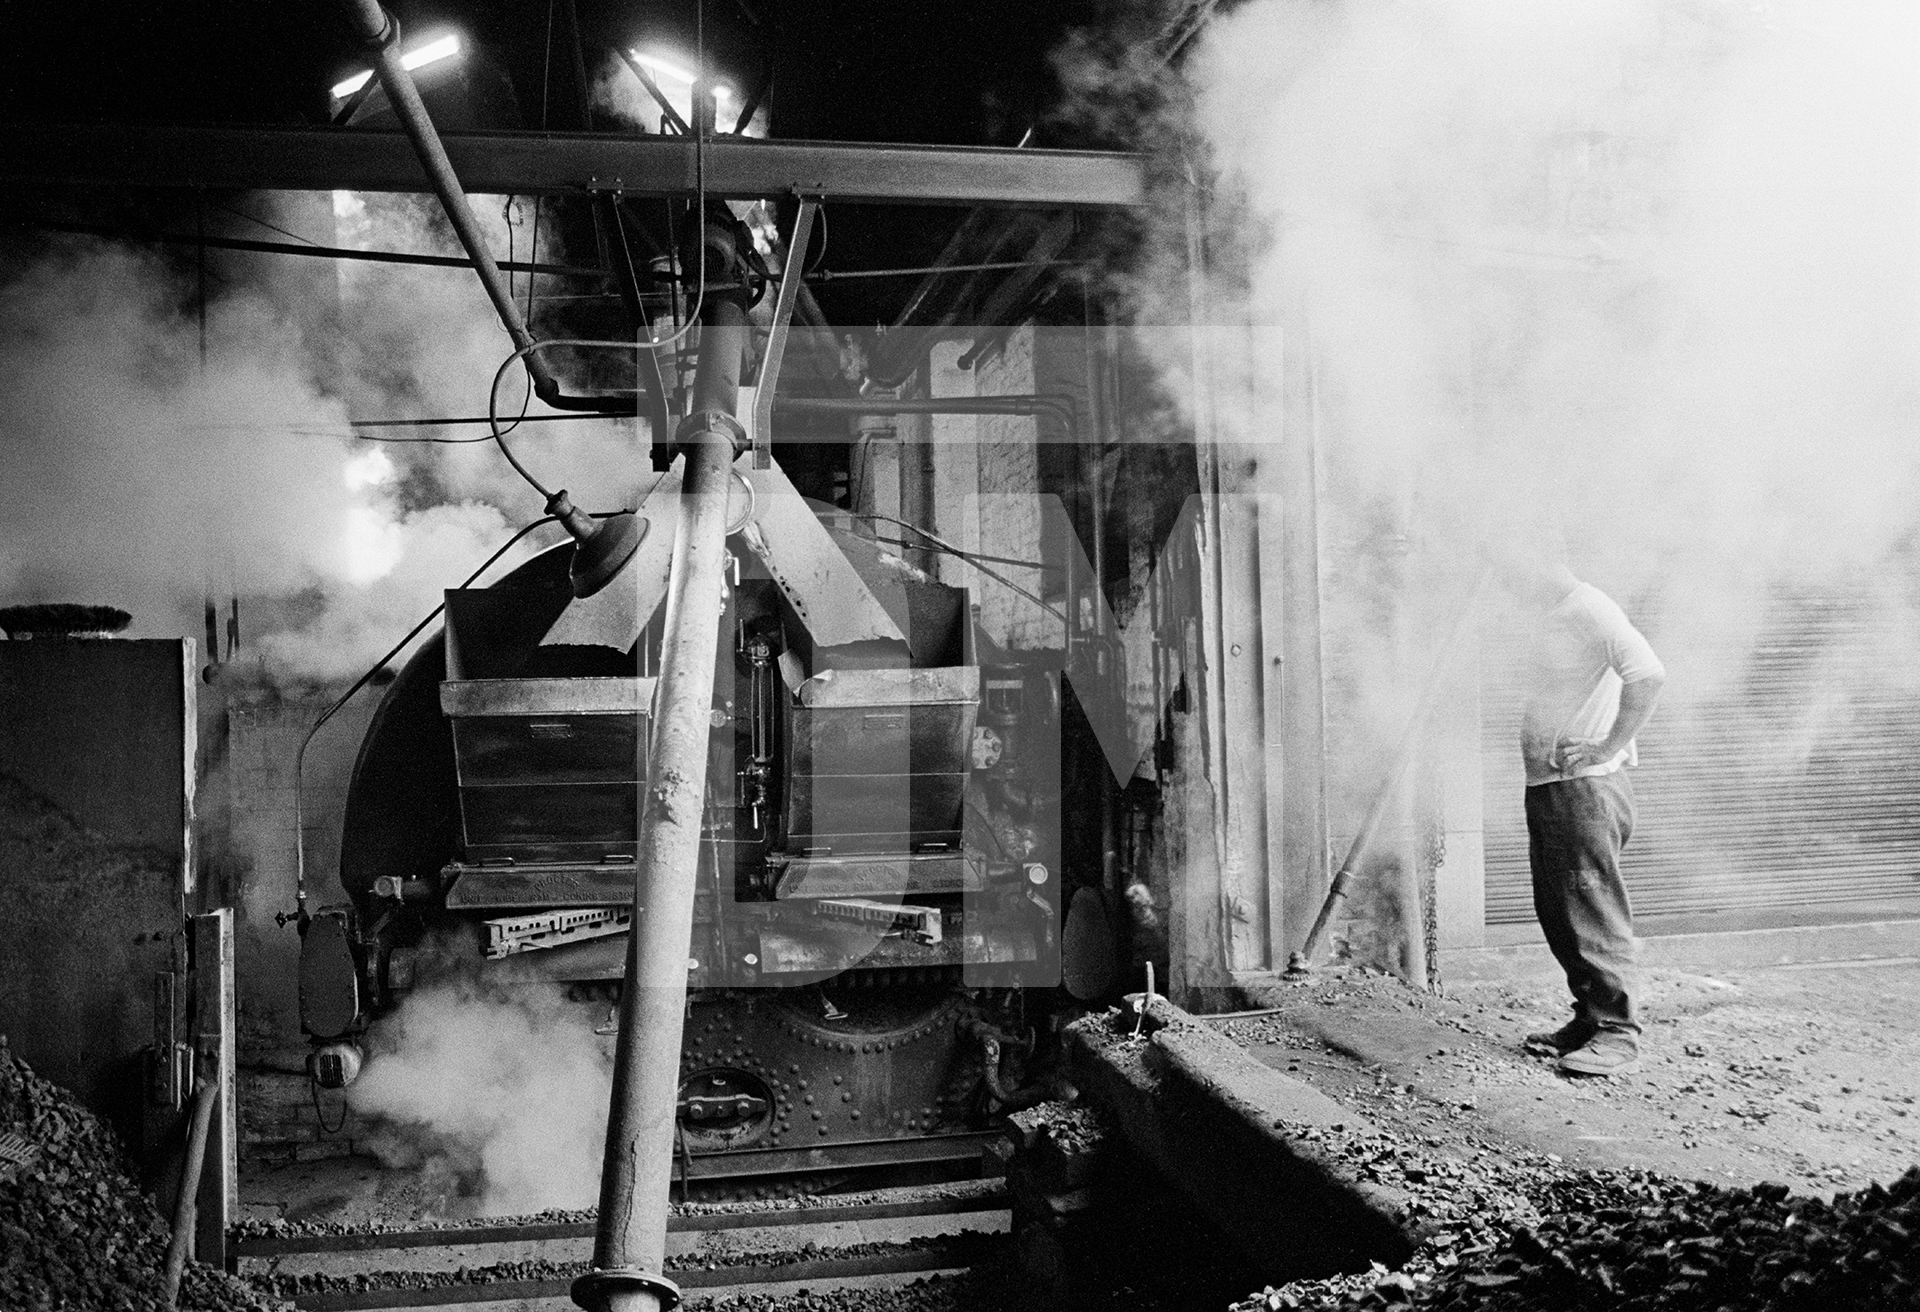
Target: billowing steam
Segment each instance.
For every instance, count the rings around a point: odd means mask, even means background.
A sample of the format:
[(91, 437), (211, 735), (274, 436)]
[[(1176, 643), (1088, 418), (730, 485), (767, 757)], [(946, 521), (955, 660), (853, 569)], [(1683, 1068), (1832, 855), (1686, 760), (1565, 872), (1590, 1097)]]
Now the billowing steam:
[[(75, 241), (0, 281), (0, 366), (10, 394), (0, 424), (8, 476), (0, 482), (0, 595), (9, 601), (84, 600), (120, 605), (136, 616), (134, 634), (198, 633), (202, 598), (236, 596), (247, 601), (242, 656), (272, 681), (333, 681), (359, 673), (522, 524), (540, 514), (540, 502), (485, 442), (375, 445), (353, 435), (347, 419), (484, 415), (489, 381), (511, 346), (472, 276), (455, 270), (285, 260), (252, 264), (240, 285), (214, 289), (201, 327), (192, 283), (157, 259), (108, 243)], [(516, 437), (537, 469), (594, 509), (630, 503), (642, 466), (630, 421), (526, 425)], [(453, 248), (423, 199), (338, 195), (334, 208), (340, 245), (445, 253)], [(531, 204), (476, 198), (504, 254), (534, 255)], [(484, 438), (484, 427), (384, 430), (405, 438)], [(501, 410), (516, 415), (523, 399), (517, 376), (502, 386)], [(550, 222), (541, 234), (543, 260), (556, 257)]]
[[(1266, 451), (1248, 492), (1281, 492), (1272, 446), (1282, 433), (1313, 448), (1328, 684), (1330, 797), (1359, 810), (1379, 785), (1428, 663), (1466, 601), (1479, 542), (1525, 537), (1544, 518), (1565, 532), (1575, 570), (1619, 598), (1654, 639), (1671, 672), (1663, 726), (1704, 733), (1717, 700), (1736, 695), (1763, 635), (1810, 602), (1847, 608), (1850, 644), (1871, 646), (1876, 677), (1913, 686), (1920, 589), (1913, 586), (1920, 454), (1920, 85), (1910, 76), (1920, 11), (1885, 2), (1599, 0), (1554, 6), (1517, 0), (1257, 0), (1219, 15), (1160, 95), (1159, 121), (1136, 142), (1185, 141), (1180, 169), (1211, 183), (1202, 219), (1213, 275), (1198, 289), (1186, 279), (1187, 215), (1171, 201), (1127, 291), (1149, 324), (1198, 316), (1209, 357), (1205, 385), (1191, 386), (1193, 349), (1183, 330), (1141, 333), (1201, 430)], [(1138, 50), (1097, 63), (1083, 40), (1062, 59), (1070, 87), (1108, 86), (1104, 110), (1148, 104)], [(1783, 742), (1812, 744), (1842, 714), (1813, 667), (1804, 693), (1770, 709)]]
[[(1189, 7), (1142, 0), (1134, 33), (1081, 34), (1057, 60), (1082, 127), (1156, 153), (1159, 205), (1115, 286), (1193, 432), (1218, 439), (1230, 492), (1259, 497), (1263, 550), (1270, 504), (1286, 506), (1288, 552), (1314, 552), (1325, 694), (1327, 843), (1337, 861), (1383, 781), (1435, 656), (1466, 608), (1482, 546), (1514, 547), (1563, 533), (1573, 569), (1617, 598), (1653, 640), (1670, 674), (1649, 765), (1711, 772), (1718, 756), (1790, 794), (1808, 761), (1830, 760), (1920, 690), (1920, 445), (1920, 82), (1912, 76), (1920, 9), (1886, 0), (1268, 0), (1223, 7), (1170, 71), (1158, 20)], [(1487, 595), (1437, 700), (1391, 859), (1432, 869), (1442, 823), (1487, 811), (1486, 833), (1520, 824), (1517, 753), (1494, 737), (1511, 705), (1518, 617)], [(1700, 880), (1739, 881), (1751, 836), (1689, 843)], [(1762, 742), (1727, 733), (1735, 712), (1765, 718)], [(1206, 276), (1188, 277), (1194, 246), (1206, 251)]]
[(73, 248), (0, 287), (0, 367), (9, 383), (3, 439), (9, 473), (0, 483), (0, 592), (25, 598), (81, 596), (114, 602), (140, 616), (160, 601), (198, 598), (211, 575), (242, 561), (251, 589), (279, 593), (346, 583), (371, 568), (363, 532), (374, 500), (344, 478), (350, 452), (331, 432), (343, 432), (341, 403), (321, 396), (305, 374), (296, 337), (260, 301), (232, 302), (210, 324), (206, 370), (200, 368), (197, 335), (167, 296), (168, 282), (154, 265), (131, 253), (104, 247)]
[[(1562, 5), (1474, 0), (1259, 0), (1219, 20), (1189, 66), (1193, 120), (1221, 183), (1215, 211), (1234, 227), (1222, 250), (1245, 252), (1213, 289), (1212, 322), (1281, 326), (1286, 350), (1308, 358), (1328, 557), (1472, 560), (1472, 541), (1547, 515), (1565, 531), (1577, 569), (1620, 597), (1663, 639), (1677, 706), (1738, 675), (1745, 637), (1794, 589), (1851, 589), (1906, 642), (1915, 600), (1904, 562), (1916, 527), (1914, 430), (1920, 408), (1920, 94), (1910, 72), (1920, 13), (1874, 0), (1669, 3), (1628, 0)], [(1368, 595), (1373, 567), (1351, 566), (1329, 602)], [(1248, 386), (1228, 359), (1218, 405)], [(1461, 580), (1430, 580), (1457, 599)], [(1248, 373), (1277, 367), (1256, 352)]]
[(376, 1123), (370, 1146), (390, 1164), (450, 1171), (462, 1192), (477, 1199), (477, 1214), (510, 1215), (553, 1209), (585, 1209), (596, 1205), (611, 1079), (610, 1041), (595, 1035), (592, 1009), (570, 1003), (556, 990), (518, 989), (495, 996), (461, 984), (439, 984), (416, 992), (369, 1034), (370, 1060), (347, 1094), (350, 1106)]

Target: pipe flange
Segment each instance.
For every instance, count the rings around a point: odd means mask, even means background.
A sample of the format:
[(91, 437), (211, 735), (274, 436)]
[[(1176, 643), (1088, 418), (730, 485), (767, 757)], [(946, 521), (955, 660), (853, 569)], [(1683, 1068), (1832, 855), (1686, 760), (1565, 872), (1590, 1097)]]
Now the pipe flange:
[(692, 437), (705, 433), (719, 433), (729, 437), (736, 457), (749, 449), (750, 443), (744, 428), (735, 416), (725, 411), (709, 409), (689, 412), (676, 427), (674, 439), (676, 446), (686, 447)]
[(402, 38), (401, 24), (396, 15), (384, 5), (378, 5), (378, 11), (384, 20), (384, 27), (376, 34), (370, 35), (362, 34), (363, 47), (368, 51), (378, 54), (398, 45)]
[(607, 1308), (609, 1295), (626, 1291), (651, 1293), (658, 1301), (662, 1312), (672, 1312), (682, 1301), (681, 1291), (675, 1283), (659, 1274), (632, 1267), (594, 1269), (578, 1277), (570, 1287), (570, 1296), (580, 1308)]

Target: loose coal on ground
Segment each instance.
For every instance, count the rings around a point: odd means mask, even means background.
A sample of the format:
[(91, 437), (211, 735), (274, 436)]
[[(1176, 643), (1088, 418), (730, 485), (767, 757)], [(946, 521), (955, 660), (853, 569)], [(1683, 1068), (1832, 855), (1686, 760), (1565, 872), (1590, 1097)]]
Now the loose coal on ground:
[[(691, 1306), (758, 1312), (949, 1312), (1023, 1312), (1030, 1308), (1342, 1312), (1404, 1306), (1478, 1312), (1724, 1312), (1898, 1312), (1916, 1306), (1920, 1173), (1886, 1165), (1906, 1146), (1907, 1104), (1885, 1077), (1905, 1061), (1882, 969), (1857, 979), (1841, 971), (1656, 977), (1651, 1067), (1631, 1082), (1571, 1083), (1518, 1049), (1522, 1035), (1551, 1019), (1552, 991), (1514, 982), (1462, 986), (1457, 996), (1434, 998), (1365, 972), (1334, 972), (1265, 1015), (1208, 1022), (1273, 1066), (1355, 1109), (1352, 1125), (1287, 1127), (1395, 1198), (1421, 1247), (1401, 1270), (1373, 1269), (1332, 1280), (1264, 1287), (1238, 1277), (1231, 1246), (1196, 1221), (1175, 1190), (1128, 1154), (1115, 1130), (1087, 1103), (1051, 1103), (1014, 1117), (1029, 1152), (1056, 1166), (1087, 1158), (1096, 1203), (1067, 1239), (1070, 1297), (1035, 1281), (1021, 1234), (980, 1239), (963, 1274), (921, 1278), (882, 1288), (690, 1296)], [(1788, 1105), (1764, 1132), (1720, 1103), (1743, 1107), (1777, 1087), (1824, 1108), (1802, 1128)], [(713, 1210), (781, 1209), (857, 1199), (845, 1195), (717, 1205)], [(1807, 1169), (1807, 1162), (1848, 1164), (1847, 1151), (1866, 1159), (1846, 1172)], [(263, 1223), (263, 1232), (308, 1232), (314, 1222)], [(1867, 1060), (1872, 1050), (1896, 1054), (1877, 1073)]]
[[(285, 1299), (307, 1294), (384, 1289), (435, 1289), (454, 1286), (510, 1282), (570, 1280), (588, 1271), (589, 1263), (533, 1259), (446, 1271), (396, 1271), (341, 1275), (315, 1274), (262, 1276), (260, 1284)], [(811, 1241), (788, 1250), (718, 1255), (705, 1253), (668, 1258), (664, 1269), (669, 1279), (687, 1271), (720, 1271), (730, 1267), (753, 1268), (801, 1263), (824, 1259), (850, 1260), (940, 1249), (955, 1268), (971, 1266), (990, 1257), (990, 1241), (978, 1235), (958, 1235), (885, 1242), (858, 1243), (826, 1249)]]
[[(536, 1213), (480, 1217), (399, 1215), (343, 1222), (330, 1216), (278, 1217), (251, 1217), (236, 1223), (232, 1233), (239, 1238), (285, 1238), (443, 1229), (454, 1235), (477, 1226), (492, 1228), (519, 1225), (591, 1224), (597, 1215), (593, 1209), (556, 1209)], [(773, 1197), (715, 1201), (676, 1201), (669, 1210), (678, 1216), (739, 1215), (787, 1212), (811, 1208), (950, 1199), (957, 1203), (1001, 1192), (1001, 1185), (993, 1179), (971, 1179), (898, 1188), (794, 1193)]]
[[(0, 1135), (16, 1134), (33, 1148), (33, 1157), (8, 1179), (0, 1178), (0, 1307), (10, 1312), (160, 1312), (169, 1230), (153, 1200), (141, 1192), (124, 1149), (109, 1127), (58, 1087), (36, 1076), (0, 1035)], [(190, 1262), (180, 1290), (179, 1307), (197, 1312), (283, 1312), (286, 1306), (215, 1268)]]
[(1391, 978), (1357, 969), (1323, 969), (1309, 985), (1260, 988), (1249, 998), (1271, 1014), (1208, 1021), (1268, 1065), (1310, 1084), (1379, 1124), (1460, 1144), (1469, 1136), (1561, 1157), (1569, 1166), (1635, 1168), (1736, 1186), (1775, 1180), (1812, 1195), (1894, 1180), (1920, 1158), (1920, 1108), (1911, 1072), (1920, 1068), (1920, 1042), (1906, 1000), (1920, 993), (1920, 963), (1820, 963), (1818, 967), (1645, 971), (1643, 1068), (1625, 1080), (1582, 1081), (1557, 1074), (1551, 1061), (1521, 1051), (1525, 1033), (1554, 1028), (1566, 1019), (1564, 982), (1549, 962), (1499, 979), (1450, 981), (1444, 997), (1421, 993)]
[(1920, 1167), (1885, 1189), (1878, 1185), (1828, 1201), (1791, 1196), (1783, 1184), (1734, 1189), (1638, 1176), (1584, 1173), (1552, 1183), (1541, 1202), (1553, 1210), (1488, 1246), (1430, 1241), (1404, 1271), (1270, 1289), (1236, 1306), (1236, 1312), (1309, 1308), (1317, 1312), (1410, 1307), (1473, 1312), (1899, 1312), (1920, 1307)]
[(1897, 1073), (1910, 1066), (1911, 1041), (1886, 982), (1891, 971), (1748, 971), (1717, 977), (1652, 971), (1647, 1065), (1639, 1075), (1612, 1081), (1573, 1081), (1520, 1050), (1523, 1034), (1554, 1023), (1555, 982), (1546, 976), (1461, 985), (1436, 998), (1364, 971), (1331, 971), (1308, 987), (1270, 990), (1267, 1013), (1211, 1022), (1262, 1060), (1349, 1105), (1378, 1128), (1369, 1134), (1299, 1128), (1366, 1178), (1403, 1190), (1421, 1249), (1402, 1271), (1373, 1270), (1333, 1281), (1273, 1287), (1236, 1305), (1242, 1309), (1342, 1309), (1407, 1305), (1492, 1312), (1598, 1308), (1643, 1312), (1915, 1308), (1916, 1210), (1920, 1180)]
[(899, 1287), (806, 1291), (792, 1295), (733, 1295), (710, 1299), (690, 1298), (686, 1305), (690, 1309), (711, 1309), (715, 1312), (992, 1312), (1007, 1305), (996, 1302), (997, 1292), (991, 1283), (970, 1272), (957, 1277), (934, 1277)]

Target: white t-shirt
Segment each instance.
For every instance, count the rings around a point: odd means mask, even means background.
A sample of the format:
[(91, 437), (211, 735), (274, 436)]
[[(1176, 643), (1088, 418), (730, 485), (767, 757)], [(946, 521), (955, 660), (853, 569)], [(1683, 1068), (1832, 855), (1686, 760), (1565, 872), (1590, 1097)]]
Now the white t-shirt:
[(1592, 585), (1581, 582), (1542, 618), (1535, 633), (1526, 668), (1527, 694), (1520, 738), (1528, 786), (1608, 773), (1637, 764), (1636, 745), (1631, 742), (1610, 761), (1571, 771), (1563, 769), (1556, 748), (1565, 739), (1602, 742), (1614, 727), (1623, 685), (1666, 674), (1650, 645), (1614, 601)]

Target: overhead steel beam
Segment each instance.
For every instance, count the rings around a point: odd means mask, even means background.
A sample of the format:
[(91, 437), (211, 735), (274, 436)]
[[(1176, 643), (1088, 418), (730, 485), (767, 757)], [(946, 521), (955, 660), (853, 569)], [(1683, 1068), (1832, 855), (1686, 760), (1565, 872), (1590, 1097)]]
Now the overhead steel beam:
[[(115, 124), (35, 124), (0, 125), (0, 178), (15, 183), (279, 190), (426, 191), (429, 184), (405, 134), (362, 129)], [(797, 194), (847, 202), (1097, 208), (1141, 205), (1147, 188), (1141, 159), (1122, 153), (780, 141), (728, 137), (708, 139), (704, 164), (705, 189), (713, 196), (740, 199)], [(686, 196), (696, 192), (695, 142), (683, 137), (451, 131), (443, 136), (446, 152), (466, 192), (480, 194), (574, 194), (611, 191), (644, 196)]]

